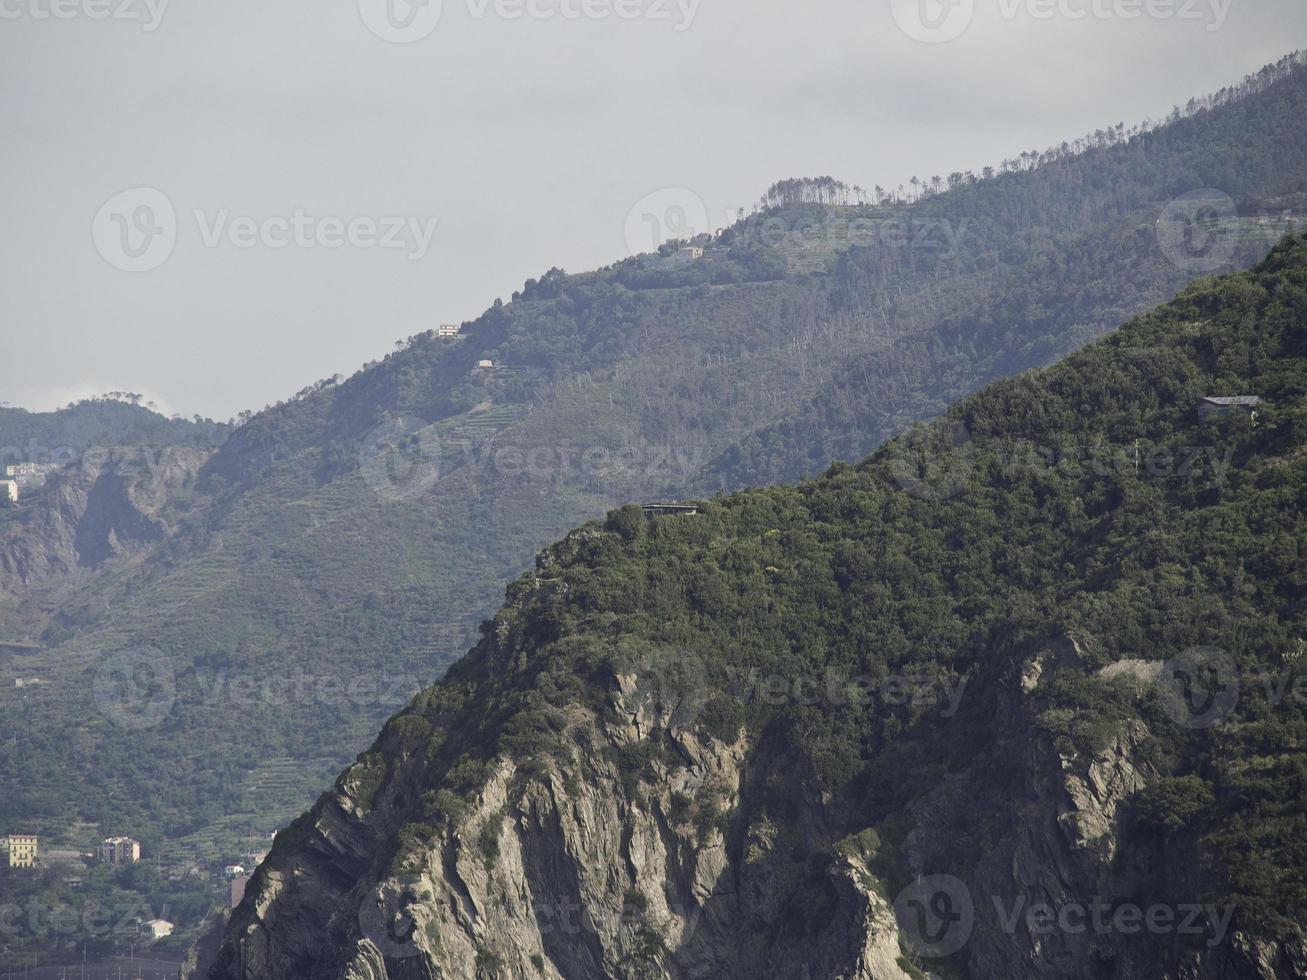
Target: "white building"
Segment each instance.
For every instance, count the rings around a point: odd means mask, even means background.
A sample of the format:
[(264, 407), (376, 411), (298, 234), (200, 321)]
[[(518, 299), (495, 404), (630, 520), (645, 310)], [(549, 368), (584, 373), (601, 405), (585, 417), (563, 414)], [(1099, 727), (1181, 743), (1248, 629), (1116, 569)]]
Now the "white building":
[(124, 836), (108, 838), (103, 841), (101, 848), (101, 858), (107, 865), (118, 866), (136, 863), (140, 858), (140, 843), (133, 839)]
[(436, 331), (437, 337), (456, 337), (460, 332), (460, 327), (456, 324), (440, 324)]
[(38, 489), (44, 484), (50, 475), (59, 469), (59, 465), (51, 463), (32, 463), (10, 464), (6, 465), (4, 479), (15, 481), (21, 493)]
[(141, 928), (143, 935), (147, 936), (152, 942), (170, 936), (175, 928), (173, 923), (163, 919), (153, 919), (142, 924)]
[(12, 503), (17, 503), (19, 499), (19, 484), (17, 480), (5, 478), (0, 480), (0, 499), (6, 500)]

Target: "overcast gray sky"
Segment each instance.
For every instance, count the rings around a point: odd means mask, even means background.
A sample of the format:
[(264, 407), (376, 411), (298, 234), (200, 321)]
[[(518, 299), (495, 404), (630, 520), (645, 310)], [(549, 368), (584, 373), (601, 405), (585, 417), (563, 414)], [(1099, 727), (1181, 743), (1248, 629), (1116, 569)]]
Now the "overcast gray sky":
[(333, 373), (350, 374), (407, 335), (472, 316), (554, 264), (578, 272), (624, 256), (650, 234), (644, 214), (666, 215), (668, 206), (701, 200), (712, 227), (781, 177), (828, 174), (868, 187), (980, 166), (1117, 121), (1130, 123), (1228, 83), (1307, 42), (1305, 0), (948, 0), (550, 0), (232, 0), (0, 0), (0, 199), (4, 221), (0, 231), (0, 400), (41, 410), (111, 388), (145, 392), (169, 410), (225, 417), (278, 399)]

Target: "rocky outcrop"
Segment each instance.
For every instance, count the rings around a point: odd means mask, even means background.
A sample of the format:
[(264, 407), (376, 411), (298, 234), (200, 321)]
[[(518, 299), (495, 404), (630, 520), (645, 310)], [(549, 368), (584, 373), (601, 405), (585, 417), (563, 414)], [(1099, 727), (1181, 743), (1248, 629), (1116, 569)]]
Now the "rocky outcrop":
[[(1205, 904), (1199, 876), (1180, 873), (1131, 838), (1132, 800), (1158, 773), (1146, 757), (1147, 725), (1130, 719), (1094, 753), (1071, 752), (1037, 728), (1043, 686), (1057, 669), (1091, 671), (1080, 643), (1066, 639), (1029, 658), (1000, 688), (1001, 717), (966, 769), (943, 776), (880, 825), (905, 830), (899, 842), (882, 844), (874, 830), (840, 838), (859, 814), (809, 791), (801, 763), (759, 732), (724, 741), (699, 726), (703, 688), (668, 699), (664, 685), (635, 673), (616, 676), (604, 708), (570, 706), (549, 749), (525, 760), (499, 754), (460, 805), (438, 804), (458, 816), (426, 827), (414, 825), (417, 812), (431, 812), (432, 780), (421, 752), (402, 749), (395, 726), (276, 847), (233, 918), (210, 980), (413, 980), (499, 978), (808, 978), (812, 980), (908, 980), (941, 965), (965, 977), (1053, 978), (1285, 978), (1302, 975), (1304, 948), (1267, 945), (1234, 930), (1227, 910)], [(930, 920), (939, 895), (914, 891), (930, 883), (945, 894), (950, 918)], [(1130, 917), (1137, 906), (1141, 917), (1168, 915), (1149, 930)], [(793, 802), (783, 816), (774, 810), (778, 796)]]
[(209, 454), (203, 451), (172, 447), (164, 448), (119, 448), (88, 451), (78, 460), (52, 475), (42, 490), (25, 503), (18, 521), (0, 537), (0, 587), (13, 592), (41, 581), (72, 576), (151, 549), (169, 537), (174, 530), (176, 502), (182, 498)]
[[(841, 978), (845, 980), (906, 980), (894, 916), (873, 873), (854, 855), (814, 864), (827, 819), (816, 800), (795, 799), (803, 813), (782, 833), (768, 817), (758, 797), (762, 774), (750, 763), (758, 748), (745, 733), (731, 743), (674, 722), (677, 707), (641, 692), (640, 677), (617, 677), (608, 711), (573, 710), (559, 742), (567, 748), (525, 765), (498, 758), (456, 822), (398, 853), (381, 842), (400, 832), (403, 802), (420, 789), (402, 771), (366, 805), (362, 762), (318, 805), (295, 847), (279, 842), (233, 921), (213, 978), (331, 977), (352, 980), (501, 977), (596, 978)], [(632, 770), (631, 755), (651, 745), (638, 770)]]
[[(1151, 733), (1139, 718), (1124, 719), (1094, 751), (1075, 750), (1040, 727), (1046, 687), (1059, 671), (1075, 671), (1104, 685), (1138, 667), (1101, 673), (1090, 644), (1063, 637), (1028, 658), (970, 708), (990, 719), (988, 737), (972, 745), (968, 763), (923, 785), (911, 771), (898, 776), (918, 787), (877, 822), (892, 838), (881, 839), (855, 808), (813, 792), (803, 764), (769, 733), (740, 730), (734, 741), (710, 734), (699, 722), (712, 693), (702, 672), (688, 685), (636, 671), (614, 676), (603, 706), (572, 704), (551, 721), (555, 736), (535, 754), (501, 753), (488, 760), (471, 790), (456, 798), (449, 790), (463, 780), (401, 733), (427, 729), (402, 715), (306, 818), (282, 836), (233, 917), (210, 980), (478, 980), (482, 978), (724, 978), (728, 980), (906, 980), (931, 975), (1021, 978), (1130, 978), (1282, 980), (1303, 975), (1303, 945), (1264, 942), (1239, 932), (1231, 910), (1209, 903), (1206, 880), (1181, 840), (1169, 854), (1141, 839), (1133, 826), (1134, 798), (1160, 774), (1147, 756)], [(515, 658), (502, 621), (465, 668), (489, 676)], [(931, 732), (909, 734), (906, 751), (926, 752)]]

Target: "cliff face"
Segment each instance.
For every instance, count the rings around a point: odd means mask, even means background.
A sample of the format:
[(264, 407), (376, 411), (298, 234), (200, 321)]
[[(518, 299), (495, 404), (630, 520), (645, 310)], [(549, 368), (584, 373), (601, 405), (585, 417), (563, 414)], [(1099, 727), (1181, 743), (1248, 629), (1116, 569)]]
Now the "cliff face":
[(86, 452), (78, 461), (53, 474), (44, 488), (33, 498), (17, 524), (0, 537), (0, 587), (13, 592), (44, 580), (66, 577), (97, 568), (110, 561), (146, 552), (170, 536), (174, 526), (169, 514), (174, 502), (194, 481), (209, 452), (169, 447), (96, 449)]
[[(1163, 858), (1159, 869), (1145, 853), (1121, 858), (1123, 841), (1136, 848), (1127, 816), (1130, 798), (1159, 775), (1139, 751), (1149, 736), (1139, 723), (1125, 724), (1093, 758), (1070, 759), (1033, 730), (1039, 686), (1012, 679), (1003, 692), (1004, 718), (991, 745), (978, 746), (973, 762), (880, 823), (910, 826), (901, 848), (908, 876), (892, 873), (875, 835), (841, 835), (856, 816), (803, 784), (800, 760), (775, 755), (765, 736), (744, 732), (729, 744), (676, 719), (700, 692), (667, 691), (663, 677), (615, 677), (608, 711), (571, 710), (562, 731), (568, 751), (527, 765), (499, 757), (452, 828), (409, 850), (399, 863), (379, 863), (422, 790), (422, 763), (407, 758), (381, 792), (368, 801), (366, 767), (355, 767), (314, 810), (294, 851), (280, 847), (259, 872), (253, 899), (234, 913), (212, 980), (475, 978), (829, 978), (833, 980), (910, 980), (944, 957), (963, 950), (966, 976), (1024, 978), (1292, 978), (1307, 969), (1305, 942), (1270, 942), (1237, 931), (1222, 907), (1201, 902), (1187, 854)], [(1175, 909), (1174, 937), (1121, 925), (1113, 917), (1135, 907)], [(984, 856), (968, 873), (946, 874), (959, 835), (988, 837)], [(651, 742), (667, 750), (633, 781), (613, 759)], [(1046, 907), (1074, 924), (1051, 929), (1030, 911)], [(778, 825), (767, 804), (780, 794), (794, 805)], [(942, 895), (950, 907), (941, 919), (931, 909)], [(1077, 648), (1066, 638), (1051, 647)]]
[[(648, 518), (624, 507), (541, 553), (467, 657), (399, 714), (311, 812), (281, 833), (228, 925), (209, 980), (415, 980), (419, 978), (780, 978), (892, 980), (909, 977), (1276, 980), (1307, 975), (1307, 698), (1297, 698), (1307, 615), (1307, 239), (1293, 238), (1250, 273), (1205, 283), (1054, 369), (999, 385), (957, 407), (939, 428), (798, 488), (771, 488), (706, 502), (695, 516)], [(1259, 393), (1268, 407), (1256, 420), (1200, 421), (1193, 406), (1214, 390)]]
[[(749, 761), (758, 749), (746, 732), (728, 743), (674, 719), (691, 694), (674, 699), (651, 691), (636, 674), (615, 677), (607, 711), (573, 708), (562, 725), (566, 751), (528, 765), (497, 758), (453, 828), (426, 842), (373, 882), (377, 842), (397, 832), (406, 802), (421, 789), (401, 773), (365, 809), (362, 773), (350, 772), (315, 811), (301, 851), (262, 868), (256, 900), (236, 912), (214, 976), (391, 978), (408, 977), (774, 977), (905, 978), (893, 913), (859, 854), (849, 853), (818, 868), (811, 858), (832, 844), (831, 816), (777, 758), (764, 765)], [(779, 790), (794, 800), (795, 821), (782, 828), (756, 809), (761, 796)], [(664, 751), (634, 778), (615, 760), (652, 743)]]

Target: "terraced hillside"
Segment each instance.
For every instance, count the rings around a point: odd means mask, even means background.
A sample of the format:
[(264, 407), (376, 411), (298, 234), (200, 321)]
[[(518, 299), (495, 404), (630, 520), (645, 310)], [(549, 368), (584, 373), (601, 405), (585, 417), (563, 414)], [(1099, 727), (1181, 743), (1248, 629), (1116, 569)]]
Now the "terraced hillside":
[[(1263, 255), (1307, 191), (1307, 73), (1293, 58), (1161, 125), (1132, 135), (1115, 131), (989, 176), (964, 176), (936, 194), (845, 208), (793, 203), (765, 209), (710, 241), (696, 263), (644, 254), (580, 276), (553, 270), (446, 339), (426, 334), (341, 384), (326, 384), (257, 416), (231, 434), (187, 490), (183, 519), (147, 554), (62, 577), (13, 585), (0, 604), (6, 629), (39, 642), (39, 651), (0, 650), (0, 709), (13, 721), (0, 748), (0, 826), (58, 819), (118, 820), (171, 840), (202, 832), (241, 813), (273, 830), (286, 811), (307, 802), (323, 756), (345, 763), (418, 687), (438, 677), (475, 637), (498, 591), (565, 530), (624, 501), (691, 496), (824, 469), (832, 458), (852, 458), (988, 381), (1051, 361), (1178, 290), (1203, 270), (1242, 267)], [(785, 229), (839, 226), (862, 220), (873, 233), (832, 246)], [(957, 248), (926, 247), (900, 232), (948, 219)], [(269, 760), (302, 759), (305, 779), (259, 783), (254, 775)], [(35, 671), (51, 682), (16, 693), (12, 679)], [(1217, 233), (1197, 241), (1193, 231), (1215, 207)]]

